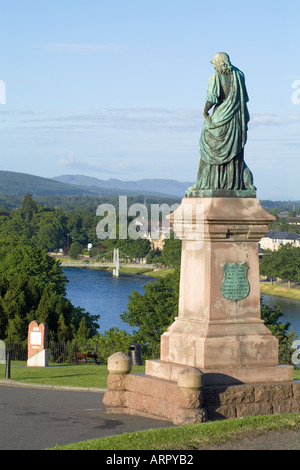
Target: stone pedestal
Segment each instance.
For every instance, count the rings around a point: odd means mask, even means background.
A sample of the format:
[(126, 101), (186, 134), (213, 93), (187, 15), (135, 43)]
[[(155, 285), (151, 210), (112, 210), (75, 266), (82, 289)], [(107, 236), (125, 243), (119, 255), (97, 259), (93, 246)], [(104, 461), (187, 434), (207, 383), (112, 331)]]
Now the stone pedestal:
[(278, 366), (278, 342), (261, 320), (259, 272), (258, 242), (268, 230), (268, 224), (274, 219), (261, 206), (257, 198), (215, 198), (184, 198), (180, 207), (170, 216), (174, 231), (182, 241), (181, 275), (178, 317), (161, 338), (161, 356), (159, 361), (146, 361), (146, 375), (172, 380), (177, 380), (178, 373), (186, 366), (192, 366), (200, 369), (204, 374), (204, 385), (232, 383), (276, 382), (293, 380), (293, 366)]
[(108, 381), (108, 389), (103, 400), (110, 412), (138, 414), (167, 419), (176, 424), (186, 424), (224, 417), (229, 418), (262, 414), (273, 414), (283, 412), (299, 412), (300, 382), (293, 381), (294, 367), (278, 364), (278, 342), (261, 320), (258, 242), (268, 230), (268, 225), (274, 218), (265, 211), (256, 197), (225, 197), (197, 197), (183, 199), (182, 205), (170, 216), (174, 231), (182, 241), (181, 275), (178, 316), (161, 338), (161, 359), (146, 361), (146, 375), (128, 374), (128, 366), (125, 372), (117, 370), (123, 359), (118, 356), (112, 356), (112, 364)]

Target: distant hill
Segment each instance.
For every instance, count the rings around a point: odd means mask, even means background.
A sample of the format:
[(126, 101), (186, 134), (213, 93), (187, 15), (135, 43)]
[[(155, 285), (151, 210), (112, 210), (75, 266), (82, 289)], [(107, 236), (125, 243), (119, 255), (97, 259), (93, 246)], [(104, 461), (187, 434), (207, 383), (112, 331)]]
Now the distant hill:
[[(180, 182), (175, 180), (163, 179), (144, 179), (136, 181), (123, 181), (116, 179), (101, 180), (97, 178), (80, 175), (64, 175), (53, 178), (47, 178), (36, 176), (29, 174), (0, 170), (0, 203), (10, 208), (14, 208), (19, 206), (22, 197), (28, 192), (44, 203), (49, 204), (54, 206), (62, 204), (62, 200), (69, 207), (70, 202), (66, 203), (68, 196), (75, 196), (81, 200), (79, 201), (74, 200), (71, 205), (82, 204), (82, 197), (87, 205), (89, 200), (93, 200), (99, 196), (103, 198), (117, 197), (120, 195), (126, 195), (129, 197), (144, 196), (168, 200), (175, 198), (180, 200), (185, 195), (185, 190), (194, 183), (188, 182)], [(300, 208), (300, 201), (283, 201), (261, 200), (262, 206), (268, 211), (272, 209), (277, 209), (279, 213), (282, 212)]]
[(89, 187), (91, 191), (92, 189), (101, 188), (102, 191), (109, 190), (116, 190), (126, 192), (130, 191), (132, 193), (150, 195), (165, 195), (183, 197), (187, 188), (194, 184), (190, 182), (180, 182), (175, 180), (165, 179), (143, 179), (135, 181), (124, 181), (117, 179), (100, 180), (99, 178), (80, 175), (62, 175), (52, 179), (63, 183)]
[(115, 179), (110, 179), (106, 181), (91, 177), (83, 176), (65, 175), (54, 178), (46, 178), (29, 174), (9, 171), (0, 171), (0, 194), (5, 195), (23, 196), (28, 192), (34, 196), (76, 196), (80, 195), (97, 196), (116, 196), (120, 195), (137, 196), (137, 195), (159, 197), (183, 197), (185, 191), (192, 183), (181, 183), (177, 181), (170, 180), (148, 179), (136, 181), (123, 181)]
[(58, 195), (63, 196), (70, 195), (91, 194), (95, 194), (87, 188), (76, 187), (73, 185), (64, 183), (48, 178), (41, 177), (28, 174), (8, 171), (0, 171), (0, 194), (15, 195), (22, 196), (29, 192), (34, 196), (41, 196)]

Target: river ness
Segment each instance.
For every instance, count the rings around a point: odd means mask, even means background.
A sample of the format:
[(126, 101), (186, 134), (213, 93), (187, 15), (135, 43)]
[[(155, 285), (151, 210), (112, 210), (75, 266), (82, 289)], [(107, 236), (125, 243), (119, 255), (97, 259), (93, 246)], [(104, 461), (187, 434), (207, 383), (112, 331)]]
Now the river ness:
[[(143, 293), (143, 285), (154, 280), (150, 277), (146, 276), (128, 275), (120, 273), (120, 278), (114, 277), (111, 272), (94, 269), (85, 268), (65, 267), (64, 272), (68, 280), (67, 289), (67, 296), (74, 306), (80, 306), (93, 315), (99, 315), (100, 333), (102, 334), (111, 327), (116, 327), (131, 333), (132, 329), (129, 325), (121, 320), (120, 315), (127, 309), (128, 297), (133, 290)], [(300, 340), (300, 301), (292, 300), (275, 296), (262, 295), (262, 304), (273, 306), (279, 306), (284, 315), (279, 319), (283, 323), (289, 322)]]

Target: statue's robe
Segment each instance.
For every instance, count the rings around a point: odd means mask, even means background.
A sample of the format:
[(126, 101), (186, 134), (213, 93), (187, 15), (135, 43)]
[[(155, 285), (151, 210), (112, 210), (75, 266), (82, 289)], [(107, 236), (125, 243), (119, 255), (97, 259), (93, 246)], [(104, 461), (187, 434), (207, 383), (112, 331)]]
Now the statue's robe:
[(249, 118), (247, 106), (248, 96), (245, 84), (244, 73), (232, 66), (232, 73), (226, 74), (215, 73), (209, 80), (207, 100), (215, 106), (212, 115), (205, 120), (200, 139), (200, 157), (197, 180), (192, 189), (208, 189), (249, 190), (255, 189), (252, 175), (244, 161), (244, 147), (246, 143)]

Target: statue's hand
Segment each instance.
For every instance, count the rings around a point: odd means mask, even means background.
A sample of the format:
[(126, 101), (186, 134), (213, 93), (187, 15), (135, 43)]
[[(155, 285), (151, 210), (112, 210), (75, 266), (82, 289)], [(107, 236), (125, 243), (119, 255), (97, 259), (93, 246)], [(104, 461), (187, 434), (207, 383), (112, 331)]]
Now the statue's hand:
[(206, 119), (210, 118), (210, 116), (208, 112), (204, 111), (203, 114), (203, 115), (205, 118)]

